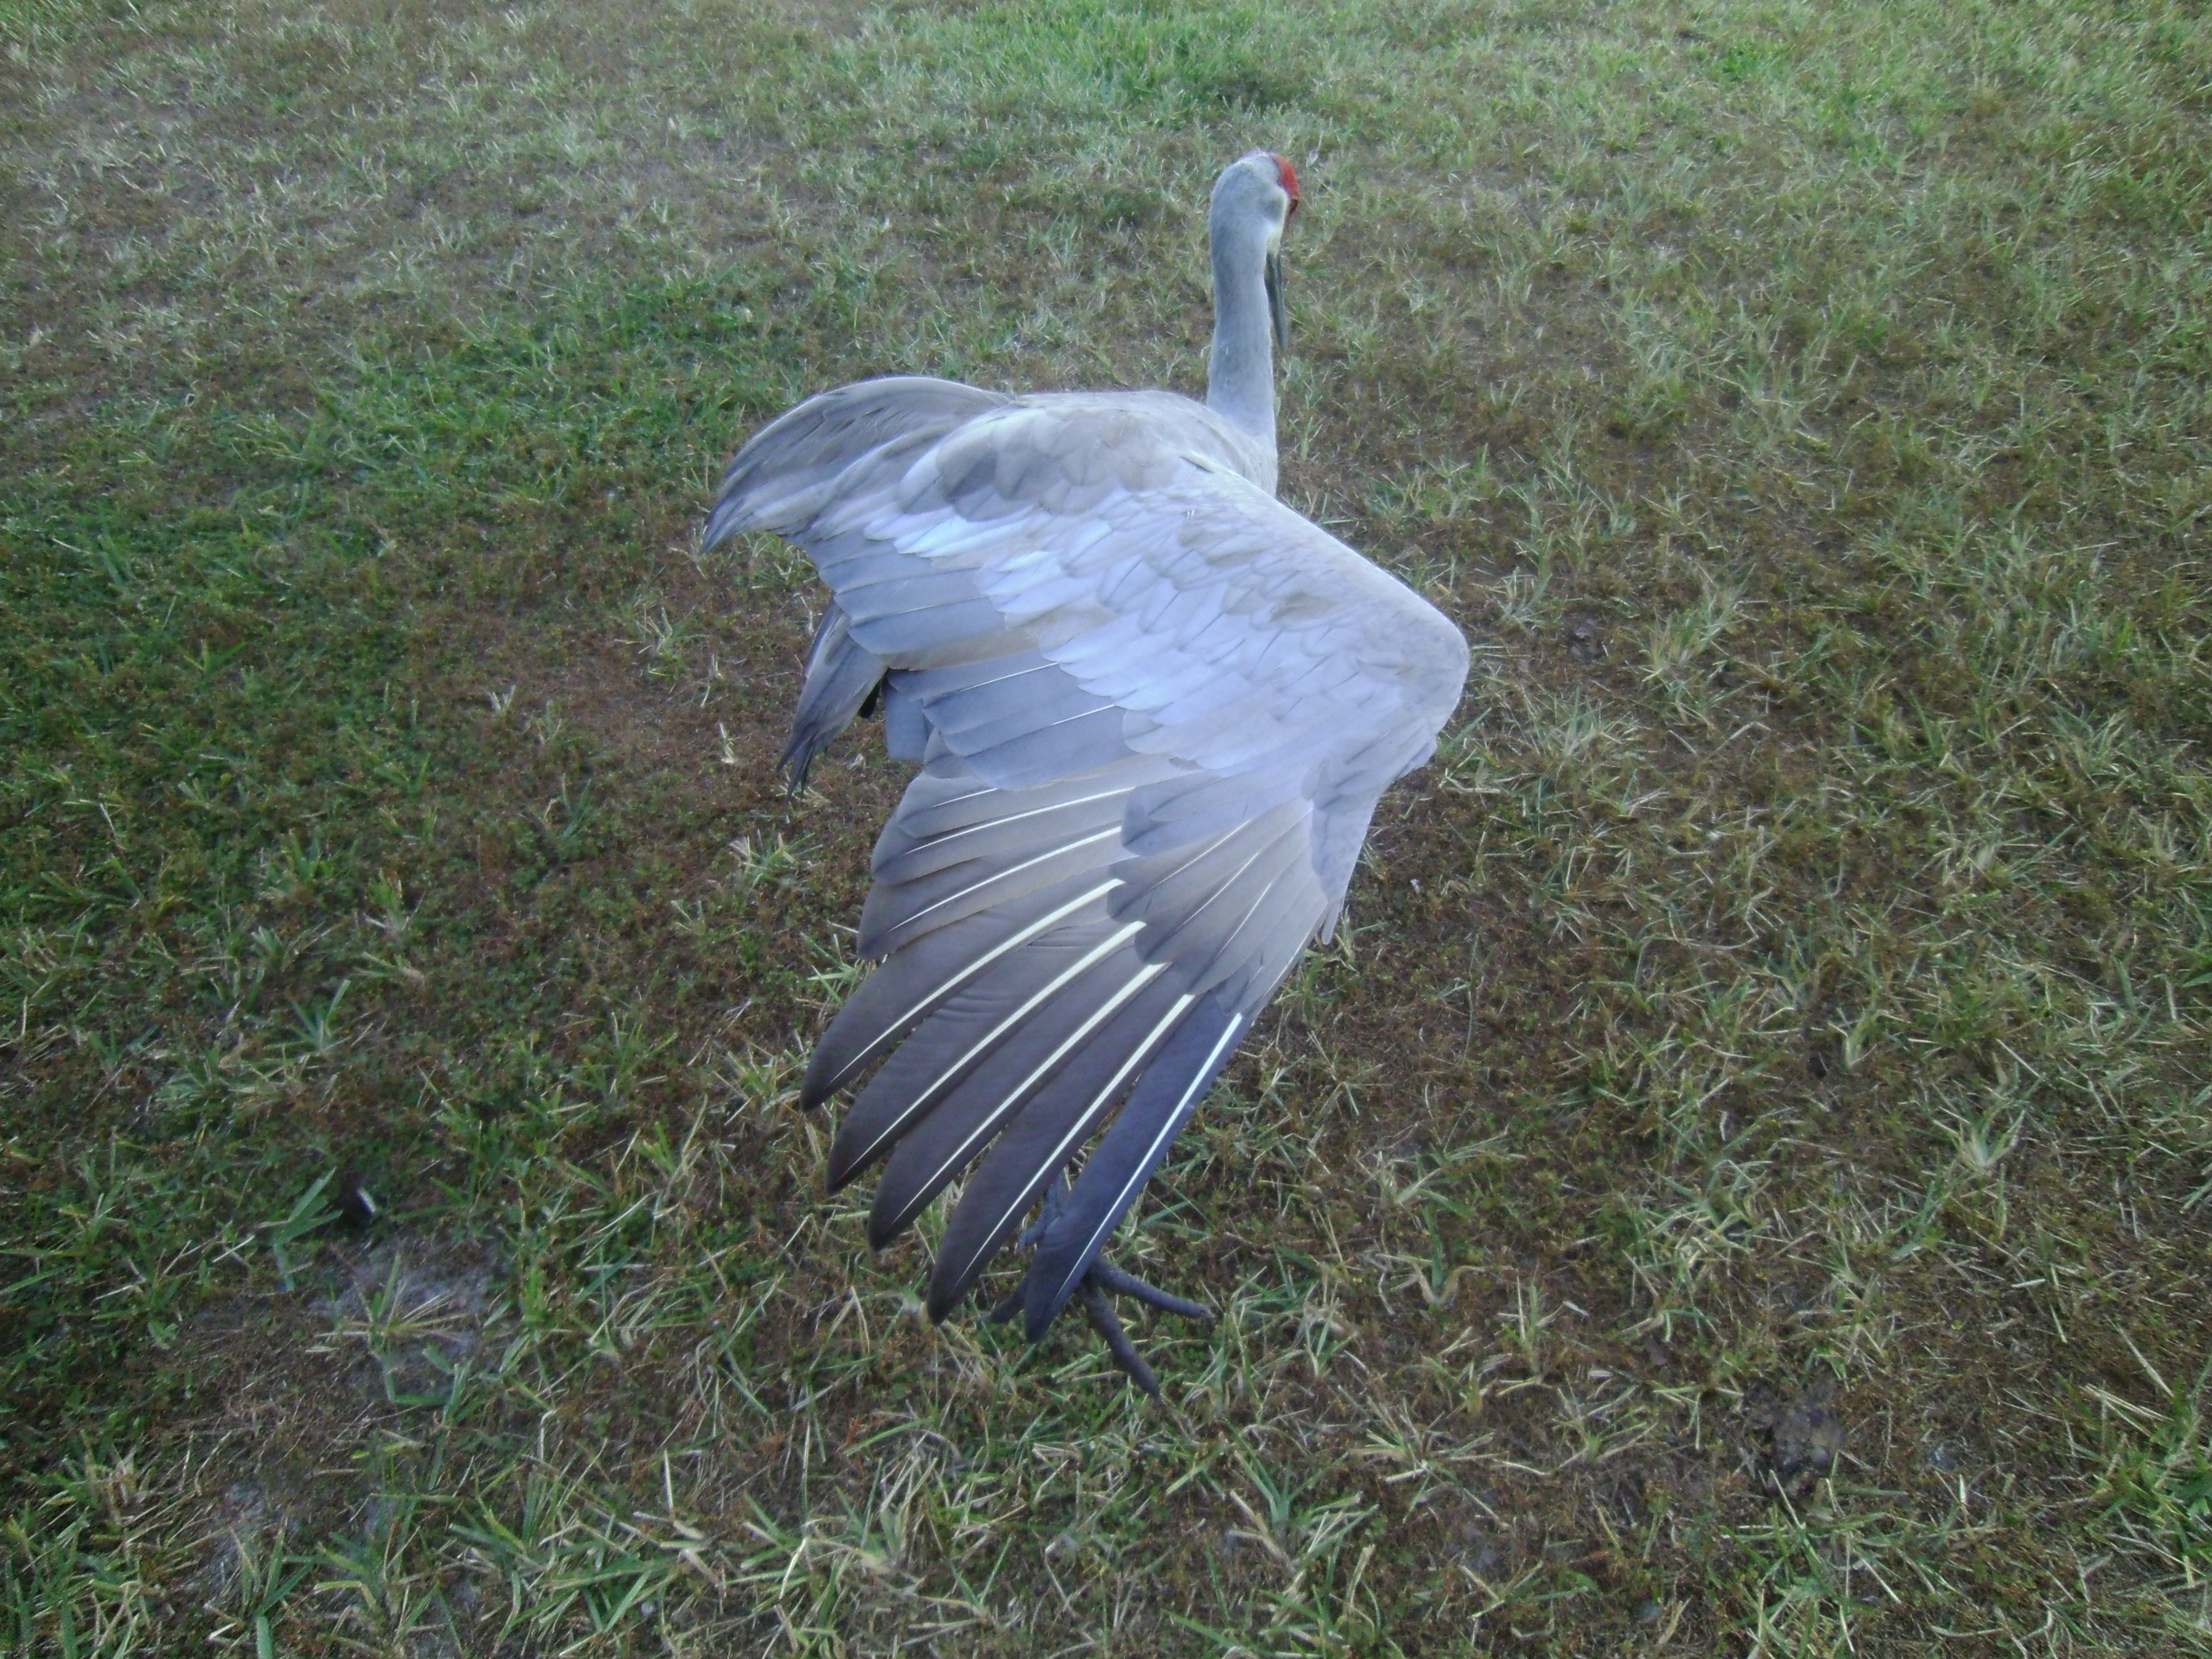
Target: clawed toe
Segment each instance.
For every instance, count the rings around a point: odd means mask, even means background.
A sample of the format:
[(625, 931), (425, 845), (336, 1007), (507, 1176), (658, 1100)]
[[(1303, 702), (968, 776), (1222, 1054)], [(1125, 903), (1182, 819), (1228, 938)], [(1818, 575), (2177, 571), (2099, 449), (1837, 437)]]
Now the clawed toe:
[(1113, 1360), (1144, 1392), (1157, 1401), (1161, 1397), (1157, 1376), (1135, 1348), (1109, 1299), (1109, 1293), (1128, 1297), (1156, 1309), (1211, 1326), (1214, 1320), (1212, 1311), (1201, 1304), (1167, 1293), (1138, 1279), (1101, 1258), (1093, 1263), (1078, 1294), (1090, 1322), (1105, 1342)]
[(1091, 1278), (1103, 1291), (1131, 1297), (1154, 1308), (1210, 1326), (1215, 1319), (1212, 1311), (1203, 1304), (1172, 1295), (1138, 1279), (1101, 1257), (1091, 1268)]
[[(1092, 1261), (1075, 1294), (1091, 1325), (1105, 1342), (1115, 1364), (1152, 1399), (1161, 1398), (1158, 1377), (1135, 1348), (1108, 1297), (1126, 1296), (1156, 1310), (1212, 1326), (1216, 1316), (1204, 1304), (1173, 1295), (1131, 1275), (1102, 1256)], [(1062, 1182), (1056, 1180), (1045, 1190), (1042, 1218), (1020, 1235), (1020, 1243), (1034, 1247), (1043, 1238), (1065, 1197)], [(1024, 1307), (1028, 1287), (1025, 1283), (995, 1304), (986, 1316), (990, 1323), (1009, 1323)], [(1042, 1336), (1042, 1328), (1032, 1328), (1032, 1339)]]
[[(1136, 1349), (1109, 1300), (1109, 1294), (1126, 1296), (1159, 1310), (1212, 1326), (1216, 1316), (1205, 1305), (1165, 1292), (1100, 1258), (1087, 1273), (1077, 1294), (1090, 1322), (1104, 1341), (1115, 1364), (1152, 1399), (1161, 1398), (1157, 1376)], [(994, 1306), (986, 1317), (993, 1324), (1009, 1323), (1023, 1308), (1024, 1291), (1020, 1286)]]

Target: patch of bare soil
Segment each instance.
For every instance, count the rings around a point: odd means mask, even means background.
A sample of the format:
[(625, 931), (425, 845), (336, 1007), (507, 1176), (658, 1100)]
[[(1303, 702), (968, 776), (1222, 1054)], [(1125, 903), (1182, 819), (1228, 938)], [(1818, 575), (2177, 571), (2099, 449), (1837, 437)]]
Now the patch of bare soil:
[(1808, 1496), (1818, 1482), (1836, 1474), (1846, 1443), (1843, 1421), (1836, 1407), (1834, 1378), (1824, 1373), (1809, 1380), (1802, 1388), (1786, 1392), (1766, 1382), (1755, 1384), (1745, 1394), (1744, 1420), (1753, 1434), (1758, 1474), (1767, 1490), (1796, 1501)]

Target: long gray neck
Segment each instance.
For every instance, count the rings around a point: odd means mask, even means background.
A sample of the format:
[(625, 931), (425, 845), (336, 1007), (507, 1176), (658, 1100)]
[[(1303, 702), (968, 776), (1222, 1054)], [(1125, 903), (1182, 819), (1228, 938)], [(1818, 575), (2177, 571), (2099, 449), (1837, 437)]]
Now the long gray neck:
[(1218, 212), (1211, 228), (1216, 319), (1209, 360), (1208, 406), (1261, 445), (1271, 460), (1276, 453), (1275, 400), (1272, 356), (1273, 322), (1264, 281), (1267, 227), (1249, 217), (1240, 222)]

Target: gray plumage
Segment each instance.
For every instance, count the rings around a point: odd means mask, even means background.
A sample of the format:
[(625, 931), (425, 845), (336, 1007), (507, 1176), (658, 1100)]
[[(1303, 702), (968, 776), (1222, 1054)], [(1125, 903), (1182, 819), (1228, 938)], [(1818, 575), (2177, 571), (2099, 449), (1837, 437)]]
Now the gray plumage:
[[(730, 465), (708, 535), (774, 530), (806, 550), (835, 597), (817, 635), (784, 762), (795, 780), (866, 701), (881, 697), (892, 751), (922, 764), (877, 845), (859, 949), (884, 964), (831, 1023), (802, 1089), (807, 1105), (866, 1078), (830, 1156), (832, 1187), (884, 1164), (870, 1236), (883, 1245), (953, 1178), (974, 1168), (929, 1280), (930, 1313), (945, 1317), (1041, 1196), (1048, 1200), (1022, 1303), (1034, 1339), (1066, 1303), (1237, 1043), (1310, 940), (1332, 930), (1379, 795), (1425, 758), (1461, 694), (1469, 659), (1459, 630), (1413, 592), (1276, 500), (1272, 337), (1280, 337), (1279, 242), (1297, 190), (1289, 164), (1255, 151), (1223, 173), (1211, 212), (1218, 315), (1207, 404), (1163, 392), (1006, 395), (920, 377), (868, 380), (814, 397), (757, 433)], [(1055, 1183), (1106, 1125), (1065, 1198)]]

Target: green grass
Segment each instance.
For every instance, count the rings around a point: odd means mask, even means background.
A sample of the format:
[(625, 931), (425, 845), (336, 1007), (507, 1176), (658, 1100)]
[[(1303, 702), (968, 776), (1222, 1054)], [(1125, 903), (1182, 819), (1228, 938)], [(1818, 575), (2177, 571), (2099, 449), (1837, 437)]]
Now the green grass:
[[(0, 1), (0, 1627), (22, 1652), (1449, 1654), (2212, 1652), (2212, 24), (2192, 5), (1199, 5), (199, 7)], [(1147, 1407), (1073, 1328), (1043, 1344), (921, 1316), (923, 1244), (868, 1254), (855, 1200), (820, 1194), (829, 1124), (791, 1103), (811, 1034), (857, 979), (848, 934), (899, 769), (849, 741), (796, 802), (770, 776), (817, 590), (778, 544), (695, 550), (714, 470), (752, 427), (811, 388), (896, 368), (1012, 385), (1200, 384), (1207, 322), (1201, 204), (1214, 170), (1254, 143), (1297, 161), (1285, 493), (1449, 608), (1476, 643), (1476, 677), (1437, 763), (1388, 799), (1337, 943), (1305, 963), (1147, 1197), (1125, 1254), (1223, 1311), (1216, 1332), (1146, 1331), (1168, 1402)]]

